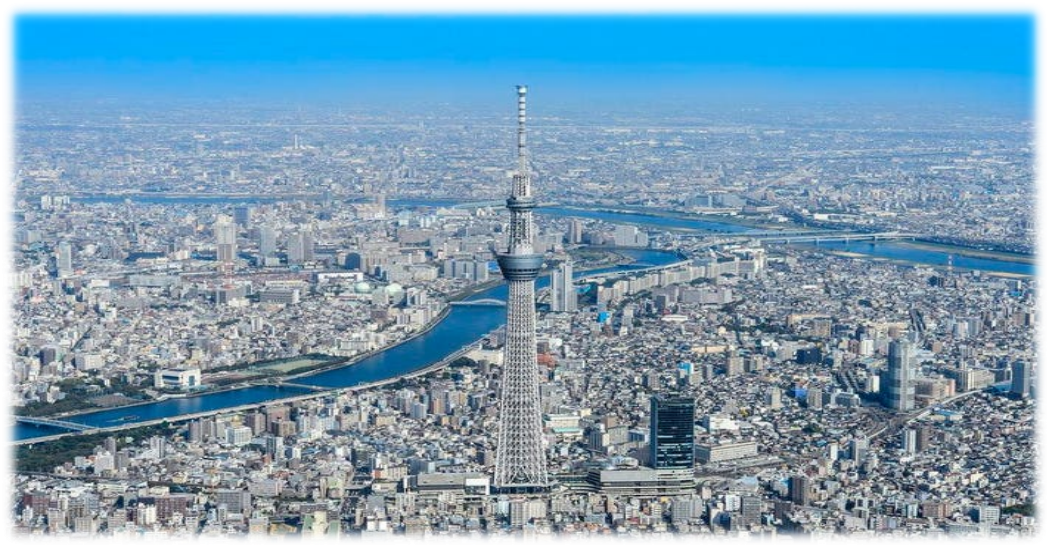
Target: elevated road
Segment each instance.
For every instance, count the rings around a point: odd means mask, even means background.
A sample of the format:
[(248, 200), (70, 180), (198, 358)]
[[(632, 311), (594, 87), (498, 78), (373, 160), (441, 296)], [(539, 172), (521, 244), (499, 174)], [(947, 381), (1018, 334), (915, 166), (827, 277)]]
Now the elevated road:
[(930, 406), (914, 410), (908, 413), (898, 415), (867, 434), (869, 439), (874, 439), (885, 434), (889, 436), (897, 433), (904, 427), (917, 420), (923, 419), (934, 411), (958, 400), (983, 392), (982, 388), (960, 393), (944, 399)]

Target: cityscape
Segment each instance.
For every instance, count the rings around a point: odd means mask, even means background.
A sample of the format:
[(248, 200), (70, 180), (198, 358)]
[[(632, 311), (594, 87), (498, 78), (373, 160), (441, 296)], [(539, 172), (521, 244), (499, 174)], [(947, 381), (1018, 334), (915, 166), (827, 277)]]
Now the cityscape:
[[(11, 529), (15, 537), (155, 539), (235, 538), (792, 538), (1021, 539), (1041, 533), (1037, 516), (1035, 199), (1032, 16), (758, 17), (317, 18), (33, 16), (16, 17), (10, 381)], [(624, 49), (599, 41), (626, 30), (643, 44)], [(887, 33), (900, 45), (894, 58), (868, 39)], [(740, 48), (738, 58), (704, 49), (704, 41)], [(682, 51), (684, 31), (712, 33)], [(829, 38), (845, 41), (839, 58), (821, 46)], [(963, 45), (980, 38), (987, 50), (971, 56)], [(754, 74), (724, 69), (743, 58)], [(336, 69), (366, 76), (359, 82), (332, 75)], [(810, 84), (777, 81), (795, 71)]]

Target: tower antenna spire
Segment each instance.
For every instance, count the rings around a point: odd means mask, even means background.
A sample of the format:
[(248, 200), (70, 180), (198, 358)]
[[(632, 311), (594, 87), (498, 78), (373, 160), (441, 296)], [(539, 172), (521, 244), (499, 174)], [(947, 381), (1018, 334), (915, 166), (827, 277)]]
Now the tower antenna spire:
[(527, 175), (528, 167), (527, 163), (526, 130), (526, 104), (527, 86), (521, 85), (516, 86), (518, 98), (518, 122), (517, 137), (518, 172)]

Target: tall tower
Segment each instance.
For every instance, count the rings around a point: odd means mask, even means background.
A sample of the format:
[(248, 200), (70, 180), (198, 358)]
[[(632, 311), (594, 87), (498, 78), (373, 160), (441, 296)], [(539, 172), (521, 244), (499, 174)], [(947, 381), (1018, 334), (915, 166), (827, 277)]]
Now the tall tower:
[(508, 284), (508, 295), (506, 339), (500, 402), (500, 421), (497, 445), (494, 486), (506, 490), (528, 491), (548, 487), (548, 478), (542, 440), (541, 412), (535, 330), (536, 326), (534, 282), (542, 265), (542, 255), (535, 253), (533, 246), (533, 210), (537, 204), (532, 194), (527, 159), (525, 129), (527, 87), (518, 85), (517, 89), (518, 99), (518, 121), (517, 142), (518, 168), (513, 177), (511, 194), (507, 201), (510, 217), (508, 251), (496, 256), (502, 273)]
[(883, 401), (884, 406), (897, 411), (907, 411), (914, 409), (915, 397), (914, 385), (915, 373), (914, 344), (905, 340), (893, 340), (889, 345), (887, 374), (882, 383)]

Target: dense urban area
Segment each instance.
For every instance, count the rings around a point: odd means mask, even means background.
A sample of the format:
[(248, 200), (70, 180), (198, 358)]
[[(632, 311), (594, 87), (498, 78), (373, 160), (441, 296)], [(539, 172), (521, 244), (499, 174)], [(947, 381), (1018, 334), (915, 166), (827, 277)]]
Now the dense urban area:
[[(11, 395), (17, 417), (11, 514), (18, 535), (142, 538), (233, 536), (635, 536), (691, 534), (725, 537), (1030, 536), (1036, 534), (1035, 399), (1037, 395), (1032, 125), (1024, 119), (978, 111), (841, 108), (577, 112), (536, 109), (529, 121), (529, 164), (537, 197), (535, 246), (551, 279), (538, 290), (536, 331), (543, 444), (551, 486), (541, 493), (506, 493), (493, 484), (506, 329), (491, 318), (504, 313), (495, 253), (505, 251), (509, 229), (505, 205), (514, 165), (512, 112), (431, 107), (422, 113), (190, 103), (163, 109), (119, 103), (67, 104), (26, 102), (17, 110)], [(414, 365), (374, 359), (423, 343), (446, 344)], [(479, 334), (460, 342), (440, 328), (452, 330)], [(147, 414), (161, 405), (186, 405), (166, 414)], [(890, 257), (885, 249), (905, 250), (917, 259)], [(225, 404), (195, 403), (217, 395), (231, 397)], [(681, 411), (686, 427), (664, 426)], [(966, 267), (966, 258), (983, 260), (986, 268)]]

